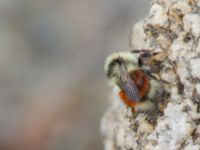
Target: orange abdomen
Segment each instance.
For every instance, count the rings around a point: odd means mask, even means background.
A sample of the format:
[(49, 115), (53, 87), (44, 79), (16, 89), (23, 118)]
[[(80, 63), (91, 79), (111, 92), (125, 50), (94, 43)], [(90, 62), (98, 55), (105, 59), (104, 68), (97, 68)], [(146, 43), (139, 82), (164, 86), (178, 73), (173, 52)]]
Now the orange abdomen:
[[(133, 79), (138, 89), (139, 93), (141, 99), (145, 98), (145, 97), (148, 93), (150, 87), (149, 80), (147, 76), (143, 71), (138, 69), (139, 70), (136, 70), (130, 73), (131, 78)], [(133, 108), (134, 110), (134, 106), (138, 104), (140, 102), (137, 102), (134, 100), (129, 99), (128, 97), (122, 89), (119, 93), (119, 97), (122, 99), (125, 104)]]
[(138, 102), (131, 100), (126, 96), (125, 92), (121, 91), (118, 93), (120, 98), (122, 99), (125, 104), (133, 108), (134, 108), (135, 104), (136, 106)]

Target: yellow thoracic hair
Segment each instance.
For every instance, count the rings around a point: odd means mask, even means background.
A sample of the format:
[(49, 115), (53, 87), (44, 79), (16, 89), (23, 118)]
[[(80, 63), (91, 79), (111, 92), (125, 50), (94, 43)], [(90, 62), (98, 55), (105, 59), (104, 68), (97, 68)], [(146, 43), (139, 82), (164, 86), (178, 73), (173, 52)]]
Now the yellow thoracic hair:
[(119, 63), (118, 65), (117, 61), (119, 58), (123, 60), (125, 65), (128, 72), (135, 70), (138, 66), (138, 59), (139, 55), (138, 54), (134, 54), (130, 52), (118, 52), (111, 54), (106, 60), (104, 68), (107, 76), (109, 79), (115, 83), (119, 80)]

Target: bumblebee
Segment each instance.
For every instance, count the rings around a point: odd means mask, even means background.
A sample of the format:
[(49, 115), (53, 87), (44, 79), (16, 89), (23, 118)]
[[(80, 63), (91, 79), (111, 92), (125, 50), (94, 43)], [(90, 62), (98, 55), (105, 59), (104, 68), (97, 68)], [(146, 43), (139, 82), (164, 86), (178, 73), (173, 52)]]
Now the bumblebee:
[(163, 89), (162, 82), (154, 75), (159, 72), (160, 60), (157, 59), (159, 54), (157, 53), (153, 53), (148, 50), (133, 50), (135, 51), (123, 52), (117, 52), (112, 54), (106, 59), (105, 66), (105, 72), (108, 78), (113, 84), (115, 89), (117, 89), (117, 93), (120, 98), (127, 106), (131, 107), (133, 112), (142, 111), (148, 111), (154, 109), (158, 103), (159, 99), (163, 93)]

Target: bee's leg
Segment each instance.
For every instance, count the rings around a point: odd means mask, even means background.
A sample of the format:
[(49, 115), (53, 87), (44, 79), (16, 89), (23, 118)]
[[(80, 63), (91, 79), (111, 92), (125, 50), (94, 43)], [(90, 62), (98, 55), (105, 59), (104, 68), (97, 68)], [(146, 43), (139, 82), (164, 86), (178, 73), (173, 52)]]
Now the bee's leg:
[(167, 100), (170, 95), (170, 94), (164, 91), (163, 92), (159, 97), (160, 97), (158, 101), (158, 108), (160, 112), (163, 112), (166, 107), (167, 107), (168, 101)]
[[(146, 114), (146, 119), (150, 124), (155, 125), (157, 121), (157, 118), (163, 114), (161, 112), (158, 108), (158, 103), (150, 101), (149, 99), (148, 102), (149, 103), (148, 106), (149, 106), (148, 111), (143, 112)], [(150, 105), (151, 103), (151, 107)]]
[(152, 55), (151, 61), (152, 61), (155, 62), (153, 61), (158, 62), (163, 62), (166, 58), (168, 53), (166, 52), (168, 51), (163, 51), (165, 52), (156, 52), (152, 53), (153, 57)]

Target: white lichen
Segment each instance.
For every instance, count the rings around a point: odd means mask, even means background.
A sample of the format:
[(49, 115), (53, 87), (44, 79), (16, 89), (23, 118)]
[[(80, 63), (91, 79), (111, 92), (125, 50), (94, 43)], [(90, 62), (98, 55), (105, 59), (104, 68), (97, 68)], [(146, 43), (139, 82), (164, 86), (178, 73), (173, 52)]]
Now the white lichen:
[(200, 69), (199, 71), (200, 65), (200, 58), (194, 58), (196, 59), (191, 59), (190, 62), (191, 73), (194, 78), (200, 78)]
[(157, 26), (167, 27), (169, 25), (168, 18), (166, 11), (162, 6), (156, 3), (151, 7), (150, 12), (150, 14), (149, 15), (145, 21), (146, 21), (146, 24), (151, 24)]
[(199, 14), (192, 13), (190, 14), (186, 14), (183, 18), (183, 22), (184, 26), (183, 26), (185, 31), (190, 33), (191, 32), (195, 37), (199, 37), (200, 33), (200, 27), (199, 29), (200, 23), (200, 18)]
[[(143, 47), (145, 44), (146, 34), (144, 33), (143, 22), (144, 21), (139, 21), (139, 22), (135, 24), (135, 25), (132, 29), (132, 35), (135, 35), (131, 37), (134, 37), (130, 39), (130, 45), (131, 49), (144, 49), (148, 47)], [(134, 43), (134, 45), (131, 44)]]

